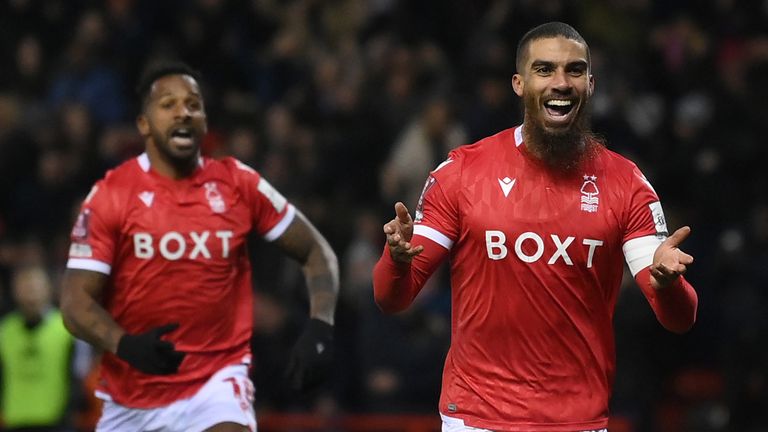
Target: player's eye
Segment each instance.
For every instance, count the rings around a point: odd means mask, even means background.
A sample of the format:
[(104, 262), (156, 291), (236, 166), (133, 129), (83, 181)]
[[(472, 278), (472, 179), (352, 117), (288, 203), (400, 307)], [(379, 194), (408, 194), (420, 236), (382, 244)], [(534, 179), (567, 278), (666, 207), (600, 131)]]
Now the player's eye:
[(567, 67), (567, 73), (572, 76), (576, 77), (584, 75), (586, 72), (587, 68), (586, 64), (582, 63), (575, 63), (577, 64), (572, 64)]

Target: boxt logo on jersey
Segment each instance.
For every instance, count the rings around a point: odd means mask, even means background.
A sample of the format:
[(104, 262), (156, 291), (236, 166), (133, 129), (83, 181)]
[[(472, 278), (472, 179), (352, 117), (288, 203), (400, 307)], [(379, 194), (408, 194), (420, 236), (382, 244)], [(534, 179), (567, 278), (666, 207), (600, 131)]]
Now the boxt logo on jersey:
[[(196, 259), (200, 257), (211, 260), (212, 254), (207, 245), (212, 232), (206, 230), (199, 233), (192, 231), (186, 237), (181, 233), (174, 231), (163, 234), (157, 243), (151, 234), (142, 232), (133, 234), (134, 252), (137, 259), (152, 259), (158, 250), (162, 257), (170, 261), (176, 261), (185, 256), (189, 259)], [(234, 234), (231, 230), (214, 231), (213, 236), (218, 239), (221, 252), (221, 258), (228, 258), (230, 253), (230, 240)], [(187, 238), (192, 242), (188, 242)]]
[[(528, 263), (533, 263), (541, 259), (545, 251), (545, 242), (543, 237), (537, 233), (528, 231), (520, 234), (514, 242), (514, 252), (521, 261)], [(485, 236), (488, 259), (501, 260), (508, 256), (508, 251), (506, 234), (499, 230), (485, 230)], [(570, 246), (575, 241), (575, 236), (568, 236), (563, 240), (556, 234), (550, 234), (551, 244), (556, 248), (546, 263), (552, 265), (561, 260), (568, 266), (573, 266), (574, 263), (568, 252)], [(586, 268), (592, 268), (596, 249), (605, 243), (601, 240), (584, 238), (581, 243), (587, 248), (587, 255)], [(523, 245), (526, 241), (532, 243), (534, 247), (532, 253), (527, 253), (523, 249)]]

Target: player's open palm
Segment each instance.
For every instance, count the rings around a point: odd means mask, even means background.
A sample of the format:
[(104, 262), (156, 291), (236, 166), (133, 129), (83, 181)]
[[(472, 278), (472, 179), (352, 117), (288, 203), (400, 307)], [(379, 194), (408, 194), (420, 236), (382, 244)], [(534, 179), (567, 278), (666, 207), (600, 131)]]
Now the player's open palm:
[(419, 245), (414, 247), (411, 243), (413, 232), (414, 223), (405, 205), (401, 202), (395, 203), (395, 218), (384, 225), (383, 229), (386, 236), (390, 251), (393, 260), (399, 262), (411, 262), (412, 259), (423, 251), (423, 246)]
[(691, 230), (687, 225), (677, 230), (662, 243), (655, 251), (652, 264), (650, 268), (652, 286), (656, 289), (662, 288), (667, 286), (674, 282), (678, 277), (686, 272), (688, 266), (694, 262), (693, 257), (679, 249), (679, 245), (690, 235)]

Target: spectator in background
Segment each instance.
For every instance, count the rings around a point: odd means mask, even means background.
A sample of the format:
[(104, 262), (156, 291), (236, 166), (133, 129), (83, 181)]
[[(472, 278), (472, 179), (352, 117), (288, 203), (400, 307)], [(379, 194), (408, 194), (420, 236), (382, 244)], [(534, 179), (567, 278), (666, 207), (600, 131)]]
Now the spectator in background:
[[(57, 149), (45, 149), (41, 153), (36, 170), (32, 171), (33, 176), (25, 182), (13, 189), (9, 211), (12, 221), (20, 234), (37, 237), (47, 243), (60, 233), (68, 223), (67, 217), (62, 219), (62, 215), (69, 215), (76, 194), (72, 185), (74, 163), (69, 162), (71, 155)], [(48, 211), (40, 211), (41, 202), (45, 204)]]
[(355, 217), (354, 236), (344, 255), (343, 299), (355, 313), (351, 320), (354, 324), (350, 331), (355, 337), (351, 356), (344, 360), (349, 363), (345, 369), (347, 385), (354, 388), (357, 395), (351, 402), (355, 408), (367, 412), (424, 412), (435, 406), (437, 396), (434, 390), (440, 384), (440, 366), (449, 342), (450, 319), (449, 292), (444, 285), (444, 278), (433, 277), (422, 292), (416, 305), (406, 313), (395, 316), (385, 316), (379, 313), (373, 300), (371, 273), (381, 251), (380, 227), (376, 213), (369, 210), (362, 210)]
[(79, 381), (84, 375), (74, 373), (74, 338), (65, 330), (60, 311), (52, 304), (52, 287), (50, 278), (42, 266), (33, 265), (19, 268), (14, 272), (12, 283), (13, 298), (17, 308), (0, 320), (0, 390), (0, 416), (7, 431), (61, 432), (69, 429), (72, 409), (78, 399)]
[(387, 199), (393, 199), (398, 196), (403, 197), (404, 201), (415, 204), (423, 185), (423, 173), (435, 166), (443, 159), (445, 154), (460, 145), (467, 143), (467, 135), (462, 125), (455, 120), (449, 100), (443, 97), (435, 97), (427, 102), (421, 112), (405, 129), (394, 145), (387, 161), (382, 169), (381, 179), (382, 195)]
[(123, 89), (123, 83), (119, 74), (104, 59), (107, 46), (106, 30), (103, 15), (95, 9), (83, 14), (78, 24), (75, 37), (67, 48), (63, 66), (55, 73), (48, 100), (55, 109), (66, 103), (80, 103), (85, 105), (95, 120), (101, 124), (110, 124), (124, 120), (127, 110)]

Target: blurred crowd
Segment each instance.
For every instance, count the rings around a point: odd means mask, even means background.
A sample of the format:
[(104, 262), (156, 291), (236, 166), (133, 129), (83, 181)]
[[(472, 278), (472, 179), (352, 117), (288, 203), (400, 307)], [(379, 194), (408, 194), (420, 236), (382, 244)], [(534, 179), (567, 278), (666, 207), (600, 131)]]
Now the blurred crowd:
[[(618, 365), (612, 413), (636, 431), (768, 431), (768, 172), (768, 149), (762, 127), (768, 125), (768, 5), (767, 0), (417, 0), (5, 0), (0, 3), (0, 285), (0, 320), (25, 304), (17, 284), (41, 283), (53, 293), (43, 297), (41, 311), (55, 310), (57, 283), (63, 273), (74, 214), (93, 182), (118, 163), (141, 152), (144, 146), (133, 123), (139, 108), (133, 89), (144, 64), (163, 58), (181, 58), (202, 72), (210, 130), (203, 144), (206, 155), (232, 155), (256, 168), (319, 227), (342, 259), (342, 291), (337, 320), (337, 375), (332, 386), (312, 395), (289, 394), (281, 375), (287, 354), (305, 319), (307, 307), (301, 273), (258, 238), (251, 241), (257, 302), (254, 339), (257, 411), (436, 413), (442, 364), (450, 336), (450, 292), (444, 270), (434, 276), (410, 311), (394, 316), (382, 316), (372, 301), (371, 269), (384, 247), (381, 225), (392, 217), (394, 201), (402, 200), (413, 210), (427, 172), (443, 160), (449, 150), (520, 123), (521, 104), (510, 88), (517, 40), (532, 26), (555, 19), (573, 24), (590, 44), (597, 90), (592, 105), (592, 128), (607, 139), (608, 147), (636, 161), (660, 194), (671, 229), (690, 224), (694, 232), (683, 248), (697, 259), (688, 276), (700, 295), (698, 324), (682, 338), (663, 331), (634, 283), (625, 283), (615, 315)], [(61, 413), (87, 427), (89, 362), (80, 355), (72, 368), (71, 399)], [(41, 268), (31, 283), (22, 274)]]

